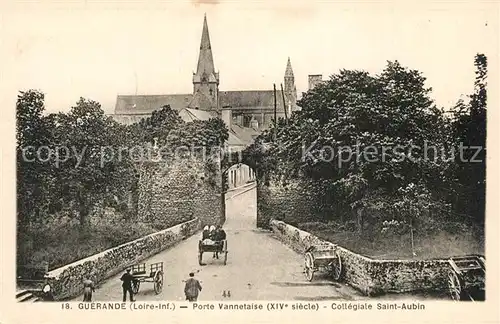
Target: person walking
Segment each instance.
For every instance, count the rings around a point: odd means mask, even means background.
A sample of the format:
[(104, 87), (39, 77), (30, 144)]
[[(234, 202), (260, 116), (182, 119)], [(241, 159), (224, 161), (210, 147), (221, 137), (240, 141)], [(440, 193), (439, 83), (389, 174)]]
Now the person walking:
[[(214, 236), (216, 243), (219, 247), (221, 250), (223, 246), (223, 241), (226, 240), (226, 234), (221, 225), (219, 224), (214, 231), (215, 232)], [(215, 258), (218, 259), (219, 259), (219, 252), (215, 252)]]
[(84, 295), (83, 302), (91, 302), (92, 300), (93, 291), (94, 293), (95, 291), (95, 287), (93, 281), (89, 279), (85, 279), (83, 282), (84, 290)]
[(196, 279), (194, 277), (194, 273), (192, 272), (188, 274), (190, 278), (187, 280), (185, 286), (184, 291), (186, 298), (189, 302), (196, 302), (198, 297), (199, 293), (202, 289), (200, 282)]
[(123, 296), (123, 302), (126, 302), (127, 291), (129, 294), (130, 303), (136, 301), (133, 299), (132, 282), (134, 278), (130, 273), (130, 269), (127, 269), (120, 279), (123, 283), (122, 282)]

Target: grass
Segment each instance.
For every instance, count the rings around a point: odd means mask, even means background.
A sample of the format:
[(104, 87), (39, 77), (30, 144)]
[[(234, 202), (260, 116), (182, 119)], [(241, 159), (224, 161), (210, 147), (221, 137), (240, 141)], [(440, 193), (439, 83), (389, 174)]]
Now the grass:
[(42, 262), (48, 262), (50, 270), (60, 267), (127, 242), (152, 233), (156, 231), (155, 229), (145, 225), (121, 222), (123, 223), (91, 225), (88, 230), (82, 233), (78, 225), (65, 224), (57, 228), (38, 230), (31, 230), (18, 233), (17, 250), (17, 264), (39, 264)]
[(472, 254), (484, 254), (484, 236), (471, 228), (462, 228), (458, 233), (455, 229), (435, 231), (431, 233), (414, 233), (414, 250), (416, 255), (413, 255), (412, 251), (410, 234), (399, 235), (393, 234), (384, 235), (380, 234), (366, 234), (361, 236), (357, 232), (344, 230), (338, 230), (334, 224), (316, 223), (305, 223), (298, 226), (302, 229), (311, 233), (322, 239), (337, 244), (354, 252), (376, 259), (441, 259), (453, 256)]

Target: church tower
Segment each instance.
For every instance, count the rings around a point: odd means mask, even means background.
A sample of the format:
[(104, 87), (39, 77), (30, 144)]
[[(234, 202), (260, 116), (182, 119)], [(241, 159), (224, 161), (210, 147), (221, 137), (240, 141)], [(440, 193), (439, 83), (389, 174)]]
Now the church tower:
[(287, 110), (288, 116), (291, 116), (291, 112), (295, 111), (297, 98), (297, 93), (295, 84), (294, 80), (294, 76), (291, 64), (290, 58), (288, 58), (284, 79), (284, 86), (285, 106)]
[(219, 73), (215, 71), (214, 63), (210, 40), (206, 15), (205, 14), (204, 18), (200, 49), (198, 63), (196, 73), (193, 74), (193, 99), (187, 107), (205, 110), (218, 110), (218, 97)]

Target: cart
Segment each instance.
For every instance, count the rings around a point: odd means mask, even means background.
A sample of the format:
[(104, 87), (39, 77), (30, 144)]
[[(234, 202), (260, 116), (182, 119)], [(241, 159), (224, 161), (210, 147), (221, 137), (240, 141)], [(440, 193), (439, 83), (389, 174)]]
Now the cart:
[(305, 268), (304, 270), (305, 276), (308, 281), (312, 281), (316, 271), (327, 271), (331, 273), (335, 281), (338, 281), (340, 279), (342, 271), (342, 264), (340, 256), (337, 252), (337, 246), (332, 244), (324, 244), (314, 245), (305, 250)]
[(131, 273), (134, 278), (132, 281), (132, 290), (134, 294), (138, 294), (141, 282), (149, 282), (153, 283), (155, 294), (159, 294), (162, 290), (163, 284), (163, 262), (159, 262), (150, 264), (150, 271), (148, 275), (146, 268), (146, 264), (144, 263), (134, 265), (131, 269)]
[(226, 265), (227, 263), (228, 250), (227, 249), (227, 240), (217, 241), (213, 241), (213, 244), (207, 244), (200, 240), (198, 246), (198, 261), (200, 265), (203, 265), (202, 261), (202, 257), (204, 252), (215, 252), (220, 254), (224, 254), (223, 257), (223, 264)]
[(448, 289), (451, 299), (457, 301), (464, 300), (468, 300), (472, 301), (477, 300), (484, 300), (485, 286), (485, 258), (481, 255), (466, 255), (468, 256), (455, 257), (451, 257), (448, 261), (451, 267), (450, 271), (448, 273)]

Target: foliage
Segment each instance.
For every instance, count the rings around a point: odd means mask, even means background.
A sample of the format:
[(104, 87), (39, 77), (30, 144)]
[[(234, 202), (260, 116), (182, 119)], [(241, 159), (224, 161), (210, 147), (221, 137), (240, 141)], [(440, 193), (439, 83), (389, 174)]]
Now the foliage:
[[(221, 147), (228, 139), (228, 132), (221, 120), (217, 118), (185, 124), (177, 112), (166, 106), (157, 111), (153, 112), (152, 116), (132, 125), (122, 125), (105, 115), (99, 103), (82, 98), (66, 113), (44, 115), (44, 95), (39, 91), (20, 92), (17, 103), (17, 118), (18, 210), (20, 222), (38, 222), (40, 217), (47, 217), (66, 206), (75, 206), (82, 230), (88, 225), (88, 218), (94, 207), (104, 202), (127, 214), (127, 202), (131, 193), (136, 193), (141, 159), (137, 159), (137, 153), (153, 141), (174, 149), (181, 145), (205, 148)], [(213, 163), (207, 166), (208, 172), (215, 174)]]
[[(176, 111), (167, 106), (153, 112), (152, 116), (132, 125), (121, 125), (105, 114), (98, 102), (82, 98), (66, 113), (45, 114), (44, 94), (39, 91), (30, 90), (19, 94), (16, 106), (17, 122), (17, 179), (18, 233), (25, 238), (18, 240), (18, 261), (23, 262), (50, 259), (51, 266), (64, 264), (139, 237), (170, 224), (151, 224), (151, 228), (141, 228), (133, 217), (137, 207), (139, 170), (143, 161), (137, 157), (154, 142), (174, 150), (180, 146), (193, 147), (204, 149), (220, 149), (228, 139), (228, 132), (222, 120), (217, 118), (185, 124)], [(217, 186), (217, 156), (208, 156), (205, 171), (209, 176), (207, 180)], [(57, 213), (63, 213), (70, 219), (71, 229), (62, 230), (45, 225), (58, 223)], [(118, 223), (109, 223), (108, 215), (98, 215), (98, 211), (111, 206), (118, 217)], [(97, 225), (91, 221), (105, 219)], [(220, 150), (214, 150), (218, 155)]]
[(194, 146), (201, 147), (218, 147), (223, 145), (228, 139), (228, 131), (223, 121), (219, 118), (214, 118), (204, 121), (197, 120), (192, 122), (187, 123), (182, 120), (177, 111), (173, 110), (168, 104), (157, 111), (154, 111), (150, 117), (143, 119), (139, 122), (129, 126), (129, 131), (135, 143), (142, 144), (147, 142), (152, 143), (156, 140), (158, 145), (174, 149), (181, 146), (188, 147)]
[[(467, 220), (467, 216), (458, 215), (457, 211), (464, 205), (484, 197), (484, 164), (458, 162), (456, 150), (460, 142), (484, 146), (486, 106), (486, 58), (479, 54), (476, 58), (477, 73), (476, 90), (468, 105), (463, 104), (452, 119), (443, 109), (438, 109), (430, 98), (431, 89), (425, 86), (425, 78), (420, 72), (403, 67), (399, 62), (389, 62), (381, 74), (371, 75), (364, 71), (343, 70), (304, 94), (298, 104), (302, 109), (294, 114), (287, 122), (280, 120), (275, 128), (263, 133), (244, 153), (252, 162), (261, 181), (265, 182), (274, 181), (285, 186), (290, 182), (298, 182), (314, 195), (320, 210), (331, 210), (330, 220), (336, 221), (348, 214), (357, 220), (360, 231), (366, 221), (382, 229), (383, 222), (394, 220), (408, 224), (414, 222), (423, 231), (443, 219)], [(471, 197), (464, 197), (460, 205), (454, 199), (463, 186), (476, 193)], [(470, 204), (468, 212), (484, 219), (484, 211), (476, 204)], [(318, 219), (324, 217), (317, 214)]]
[(151, 116), (143, 119), (139, 122), (129, 126), (129, 131), (132, 136), (131, 140), (137, 144), (141, 144), (149, 142), (152, 143), (155, 138), (162, 140), (166, 139), (170, 131), (183, 123), (183, 121), (179, 115), (178, 112), (170, 108), (170, 106), (166, 105), (153, 112)]
[(52, 136), (50, 145), (55, 151), (59, 148), (63, 148), (64, 159), (60, 159), (60, 163), (53, 168), (53, 173), (56, 187), (63, 200), (76, 202), (79, 214), (81, 226), (86, 226), (88, 221), (87, 217), (95, 204), (107, 195), (123, 193), (124, 190), (129, 189), (131, 179), (126, 157), (120, 159), (110, 156), (105, 158), (105, 154), (114, 154), (114, 149), (120, 141), (119, 133), (120, 127), (111, 118), (106, 116), (98, 103), (93, 101), (81, 98), (68, 114), (60, 113), (52, 117)]
[(470, 101), (466, 103), (462, 100), (458, 102), (453, 111), (452, 130), (452, 139), (456, 146), (460, 145), (472, 148), (463, 152), (463, 158), (460, 158), (460, 152), (455, 152), (457, 163), (451, 166), (448, 174), (453, 190), (450, 194), (453, 196), (456, 211), (462, 213), (469, 215), (477, 222), (484, 222), (486, 182), (486, 130), (487, 108), (487, 93), (486, 89), (487, 83), (486, 79), (487, 75), (487, 57), (483, 54), (477, 54), (474, 63), (476, 67), (476, 78), (474, 83), (475, 87), (474, 93), (469, 97)]
[[(16, 105), (16, 117), (17, 121), (16, 128), (17, 145), (16, 147), (17, 185), (18, 199), (17, 203), (18, 211), (18, 219), (19, 223), (23, 224), (33, 217), (37, 217), (43, 207), (46, 192), (42, 189), (46, 183), (51, 180), (46, 178), (48, 173), (47, 166), (40, 162), (39, 159), (34, 159), (35, 152), (24, 150), (26, 148), (31, 147), (36, 148), (46, 141), (48, 134), (48, 128), (42, 114), (44, 107), (44, 97), (43, 93), (33, 90), (19, 93)], [(46, 154), (42, 154), (44, 159)]]

